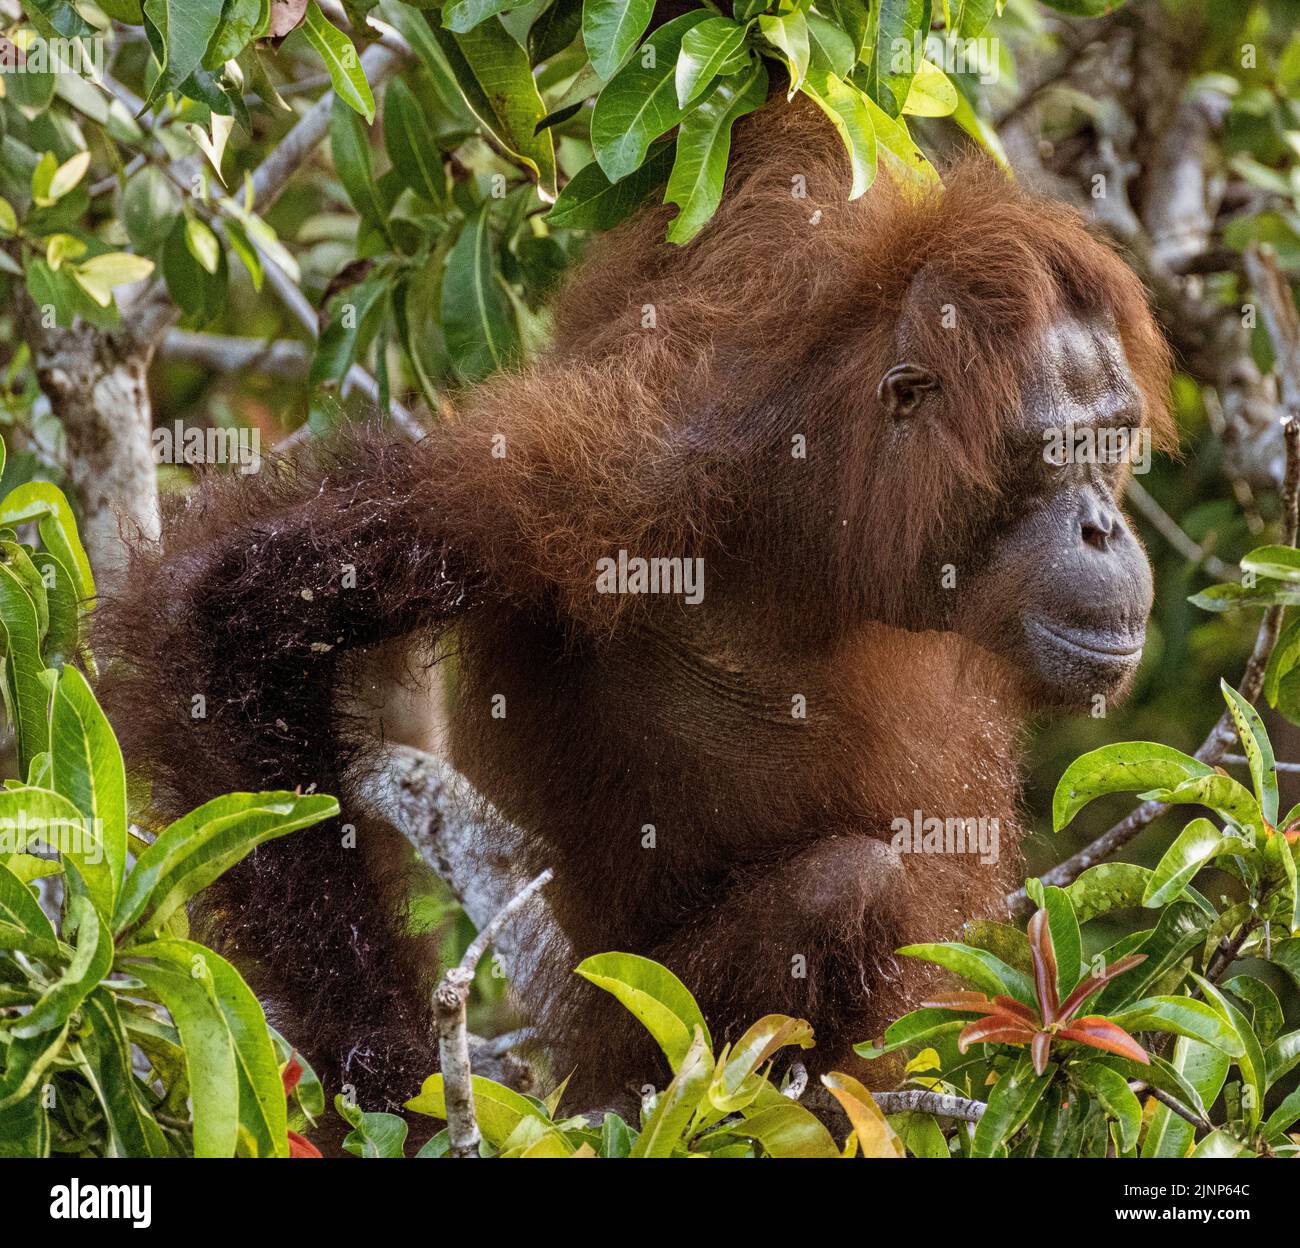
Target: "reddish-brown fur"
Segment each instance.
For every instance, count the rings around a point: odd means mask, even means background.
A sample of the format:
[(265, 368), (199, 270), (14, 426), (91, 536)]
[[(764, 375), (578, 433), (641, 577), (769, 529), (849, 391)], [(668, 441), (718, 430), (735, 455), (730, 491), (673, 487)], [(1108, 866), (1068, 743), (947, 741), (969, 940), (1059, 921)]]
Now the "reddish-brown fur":
[[(914, 997), (919, 975), (891, 952), (904, 941), (951, 938), (967, 918), (990, 914), (1017, 873), (1015, 739), (1026, 712), (1015, 672), (974, 643), (916, 621), (918, 559), (939, 538), (977, 544), (972, 518), (1007, 489), (1003, 439), (1043, 328), (1071, 307), (1113, 318), (1142, 393), (1145, 419), (1166, 439), (1167, 353), (1134, 275), (1065, 208), (1023, 195), (980, 160), (952, 170), (944, 193), (911, 198), (884, 179), (853, 203), (839, 140), (817, 113), (779, 103), (739, 126), (725, 200), (715, 220), (685, 249), (662, 242), (669, 210), (655, 209), (597, 243), (558, 304), (554, 348), (538, 363), (469, 394), (456, 419), (416, 446), (384, 433), (356, 434), (253, 479), (211, 479), (168, 515), (162, 547), (138, 552), (127, 591), (100, 610), (99, 643), (117, 663), (105, 692), (134, 764), (151, 772), (158, 810), (169, 815), (225, 790), (313, 785), (339, 794), (362, 848), (342, 850), (337, 822), (264, 846), (217, 889), (204, 930), (233, 952), (328, 1081), (356, 1083), (366, 1105), (401, 1102), (434, 1066), (427, 1015), (433, 955), (403, 931), (402, 859), (347, 795), (372, 747), (333, 712), (358, 671), (351, 655), (398, 636), (454, 653), (450, 751), (484, 795), (528, 833), (530, 865), (556, 869), (550, 899), (577, 957), (618, 948), (664, 959), (698, 996), (719, 1038), (774, 1010), (810, 1017), (822, 1067), (838, 1062)], [(569, 954), (554, 953), (528, 995), (562, 1075), (576, 1065), (578, 1098), (595, 1105), (664, 1071), (620, 1007), (570, 974)], [(949, 855), (886, 860), (891, 819), (917, 811), (1001, 820), (1003, 860), (994, 868)], [(945, 413), (898, 452), (875, 389), (902, 346), (923, 353), (944, 379)], [(596, 560), (618, 554), (705, 558), (705, 602), (596, 593)], [(189, 718), (193, 694), (206, 694), (208, 719)], [(938, 325), (939, 305), (956, 307), (956, 327)], [(507, 717), (491, 718), (492, 695), (505, 694)], [(807, 458), (791, 456), (793, 435), (806, 437)]]

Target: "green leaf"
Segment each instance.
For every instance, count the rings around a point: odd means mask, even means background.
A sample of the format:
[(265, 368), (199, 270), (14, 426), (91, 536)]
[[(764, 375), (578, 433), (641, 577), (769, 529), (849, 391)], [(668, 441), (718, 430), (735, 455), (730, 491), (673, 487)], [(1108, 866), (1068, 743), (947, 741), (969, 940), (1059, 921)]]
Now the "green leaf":
[(1176, 899), (1206, 863), (1225, 853), (1236, 854), (1249, 852), (1253, 847), (1241, 838), (1225, 834), (1207, 819), (1199, 818), (1189, 823), (1169, 847), (1149, 877), (1142, 901), (1143, 905), (1150, 908), (1161, 907)]
[(1247, 758), (1257, 800), (1268, 823), (1275, 826), (1278, 816), (1278, 787), (1274, 755), (1266, 729), (1256, 710), (1237, 690), (1221, 679), (1220, 687), (1226, 701)]
[(442, 22), (446, 28), (458, 33), (465, 33), (487, 19), (509, 9), (520, 7), (528, 0), (450, 0), (442, 9)]
[(0, 922), (10, 923), (30, 933), (39, 940), (55, 945), (57, 938), (55, 930), (33, 893), (9, 864), (0, 859)]
[(63, 795), (48, 789), (35, 787), (0, 790), (0, 828), (19, 829), (32, 841), (59, 852), (65, 863), (70, 863), (85, 886), (86, 892), (102, 916), (111, 915), (114, 884), (109, 856), (100, 840), (97, 825), (88, 821), (81, 811)]
[(1192, 977), (1200, 988), (1208, 1003), (1217, 1010), (1236, 1035), (1242, 1051), (1233, 1055), (1243, 1080), (1242, 1110), (1251, 1129), (1258, 1123), (1262, 1115), (1266, 1085), (1266, 1059), (1261, 1045), (1249, 1021), (1216, 986), (1207, 979), (1193, 972)]
[(76, 932), (75, 954), (60, 976), (45, 990), (29, 1012), (12, 1021), (6, 1028), (12, 1036), (25, 1039), (64, 1028), (72, 1014), (111, 969), (114, 952), (111, 936), (88, 896), (74, 895), (68, 902), (68, 929)]
[(1153, 989), (1169, 974), (1177, 968), (1204, 939), (1211, 920), (1199, 906), (1190, 900), (1182, 900), (1166, 905), (1155, 928), (1147, 938), (1128, 952), (1143, 953), (1145, 960), (1109, 983), (1095, 1002), (1095, 1011), (1106, 1015)]
[(195, 217), (189, 217), (184, 224), (186, 243), (192, 255), (208, 273), (215, 275), (220, 265), (220, 247), (215, 234), (204, 222)]
[(416, 194), (441, 207), (446, 207), (448, 196), (446, 175), (439, 150), (430, 138), (428, 122), (412, 90), (403, 79), (397, 78), (390, 83), (385, 94), (384, 123), (385, 147), (392, 162), (406, 186)]
[(974, 107), (960, 85), (953, 83), (957, 93), (957, 105), (951, 116), (959, 127), (977, 142), (1010, 177), (1013, 173), (1009, 158), (996, 129), (981, 116)]
[(842, 78), (850, 74), (857, 60), (857, 52), (852, 38), (844, 30), (817, 14), (809, 12), (807, 16), (810, 53), (810, 67), (815, 67)]
[(934, 1117), (928, 1114), (919, 1112), (906, 1112), (888, 1115), (889, 1123), (903, 1141), (908, 1151), (918, 1158), (928, 1159), (948, 1159), (951, 1155), (942, 1129)]
[(14, 489), (0, 504), (0, 527), (14, 528), (36, 520), (43, 545), (74, 575), (78, 600), (87, 604), (95, 597), (95, 586), (88, 558), (78, 536), (75, 520), (67, 499), (57, 487), (44, 482), (29, 482)]
[(805, 1107), (776, 1093), (775, 1098), (744, 1110), (742, 1119), (727, 1126), (730, 1133), (750, 1139), (759, 1144), (767, 1155), (774, 1158), (809, 1157), (838, 1157), (839, 1151), (825, 1125)]
[(625, 1121), (616, 1113), (606, 1111), (602, 1122), (600, 1156), (606, 1158), (627, 1158), (636, 1135)]
[(530, 62), (535, 65), (548, 61), (569, 46), (577, 35), (581, 26), (583, 5), (582, 0), (554, 0), (535, 21), (528, 31), (527, 48)]
[(238, 57), (253, 39), (261, 36), (269, 25), (270, 7), (269, 0), (227, 0), (218, 29), (205, 51), (203, 67), (214, 72), (221, 70), (225, 63)]
[[(1229, 1057), (1213, 1046), (1180, 1036), (1176, 1042), (1171, 1063), (1176, 1072), (1191, 1085), (1203, 1105), (1213, 1104), (1221, 1090), (1231, 1063)], [(1163, 1104), (1157, 1104), (1151, 1118), (1141, 1151), (1142, 1158), (1186, 1156), (1194, 1140), (1194, 1126)]]
[(3, 648), (4, 701), (16, 736), (20, 774), (26, 775), (33, 757), (49, 749), (49, 729), (48, 718), (49, 690), (43, 678), (45, 667), (41, 657), (39, 628), (36, 607), (21, 581), (8, 566), (0, 565), (0, 644)]
[(1251, 793), (1232, 777), (1216, 773), (1187, 780), (1172, 788), (1155, 788), (1141, 796), (1170, 804), (1192, 804), (1206, 806), (1241, 829), (1262, 841), (1265, 831), (1259, 804)]
[(1300, 587), (1286, 582), (1266, 578), (1260, 580), (1253, 586), (1232, 582), (1212, 586), (1189, 597), (1189, 602), (1205, 610), (1218, 613), (1244, 608), (1264, 608), (1272, 606), (1292, 606), (1300, 604)]
[[(1269, 658), (1264, 679), (1263, 692), (1270, 706), (1278, 708), (1293, 722), (1300, 716), (1300, 700), (1296, 696), (1297, 690), (1292, 681), (1284, 685), (1284, 678), (1290, 676), (1300, 662), (1300, 614), (1289, 620)], [(1284, 687), (1289, 696), (1284, 697)]]
[(1267, 1139), (1276, 1144), (1284, 1142), (1285, 1134), (1300, 1118), (1300, 1087), (1287, 1095), (1284, 1099), (1273, 1111), (1263, 1125), (1263, 1134)]
[(211, 950), (189, 941), (161, 940), (136, 947), (122, 963), (160, 998), (176, 1023), (183, 1045), (193, 1111), (195, 1156), (233, 1156), (238, 1140), (250, 1141), (256, 1156), (287, 1156), (286, 1101), (275, 1052), (262, 1008), (235, 969)]
[(616, 183), (611, 183), (595, 160), (588, 163), (567, 183), (546, 218), (552, 226), (596, 230), (607, 230), (627, 219), (655, 190), (663, 185), (673, 164), (676, 149), (671, 141), (666, 141), (652, 148), (647, 160), (632, 173)]
[(337, 98), (342, 101), (351, 109), (365, 118), (367, 124), (373, 123), (375, 115), (375, 102), (355, 47), (347, 35), (332, 25), (324, 16), (315, 0), (309, 0), (302, 26), (305, 35), (324, 62)]
[[(353, 1129), (342, 1141), (343, 1150), (355, 1156), (366, 1158), (393, 1158), (404, 1157), (404, 1146), (408, 1131), (408, 1124), (402, 1118), (394, 1114), (382, 1112), (358, 1112)], [(340, 1093), (335, 1102), (344, 1100)]]
[(375, 182), (369, 146), (365, 129), (356, 113), (337, 97), (332, 107), (329, 132), (332, 158), (340, 179), (352, 203), (364, 220), (374, 227), (384, 228), (388, 214)]
[(111, 913), (122, 883), (126, 863), (128, 823), (125, 772), (122, 756), (114, 733), (82, 674), (74, 667), (65, 664), (55, 688), (51, 718), (50, 748), (52, 769), (51, 788), (65, 797), (88, 819), (98, 822), (104, 853), (111, 875), (113, 891), (104, 912), (106, 919)]
[(758, 1094), (762, 1080), (755, 1073), (781, 1048), (793, 1045), (806, 1049), (814, 1046), (813, 1030), (806, 1021), (775, 1013), (764, 1017), (750, 1027), (731, 1049), (724, 1053), (708, 1090), (708, 1098), (714, 1109), (728, 1113), (736, 1112), (752, 1102)]
[(938, 173), (914, 142), (901, 119), (892, 118), (869, 97), (864, 97), (867, 111), (873, 126), (880, 156), (901, 184), (909, 184), (922, 191), (938, 187), (940, 182)]
[(113, 301), (113, 292), (115, 288), (143, 280), (153, 272), (154, 266), (151, 260), (125, 252), (111, 252), (92, 257), (77, 264), (68, 266), (75, 281), (101, 307), (109, 307)]
[(1243, 572), (1253, 573), (1257, 576), (1300, 585), (1300, 550), (1290, 546), (1276, 545), (1267, 545), (1253, 550), (1239, 561)]
[(852, 173), (850, 199), (858, 198), (870, 187), (876, 175), (878, 151), (876, 129), (873, 123), (869, 98), (855, 86), (815, 66), (810, 69), (800, 89), (821, 108), (838, 132), (848, 154)]
[(640, 40), (650, 22), (654, 7), (654, 0), (583, 0), (582, 25), (583, 40), (591, 63), (602, 79), (610, 79)]
[(1107, 1115), (1114, 1119), (1119, 1129), (1119, 1152), (1128, 1154), (1136, 1147), (1142, 1116), (1141, 1106), (1135, 1094), (1129, 1089), (1126, 1079), (1119, 1073), (1100, 1063), (1092, 1062), (1070, 1067), (1070, 1078), (1099, 1102)]
[(970, 1020), (969, 1016), (935, 1008), (922, 1008), (908, 1013), (887, 1028), (882, 1043), (878, 1046), (871, 1041), (855, 1044), (854, 1051), (861, 1057), (871, 1060), (908, 1047), (914, 1047), (960, 1031)]
[(515, 157), (536, 174), (539, 195), (547, 204), (554, 201), (556, 192), (556, 161), (551, 131), (536, 131), (547, 112), (533, 77), (526, 53), (505, 29), (499, 18), (492, 18), (462, 35), (433, 27), (433, 33), (474, 115), (508, 153)]
[(205, 52), (219, 24), (224, 0), (144, 0), (143, 7), (150, 44), (162, 69), (149, 92), (141, 111), (149, 108), (166, 93), (177, 89), (200, 67)]
[(925, 59), (912, 81), (902, 112), (908, 115), (939, 117), (949, 116), (955, 112), (959, 104), (958, 92), (945, 73)]
[[(483, 1139), (499, 1149), (518, 1127), (521, 1120), (530, 1117), (549, 1127), (550, 1120), (534, 1102), (505, 1086), (480, 1076), (471, 1076), (475, 1115)], [(418, 1095), (405, 1103), (405, 1108), (413, 1112), (446, 1120), (445, 1090), (442, 1074), (433, 1074), (425, 1080)]]
[(157, 1123), (143, 1105), (133, 1068), (133, 1056), (112, 991), (96, 987), (81, 1005), (83, 1018), (89, 1027), (89, 1034), (80, 1042), (84, 1057), (83, 1072), (103, 1107), (110, 1140), (109, 1155), (120, 1157), (160, 1157), (170, 1155), (171, 1151)]
[[(1223, 989), (1246, 1002), (1250, 1009), (1251, 1015), (1250, 1025), (1262, 1045), (1271, 1045), (1284, 1024), (1284, 1012), (1276, 994), (1264, 981), (1249, 975), (1238, 975), (1223, 983)], [(1266, 1082), (1272, 1083), (1271, 1076)]]
[(1048, 911), (1049, 927), (1057, 964), (1057, 981), (1058, 999), (1064, 1001), (1081, 978), (1082, 943), (1079, 924), (1069, 896), (1062, 888), (1048, 887), (1043, 890), (1043, 904)]
[[(57, 1034), (46, 1033), (25, 1039), (15, 1038), (5, 1046), (6, 1066), (0, 1077), (0, 1112), (8, 1111), (32, 1094), (49, 1068), (64, 1052), (70, 1023), (66, 1023)], [(4, 1136), (0, 1135), (0, 1147)]]
[(206, 325), (218, 316), (224, 308), (227, 294), (228, 277), (224, 251), (220, 259), (217, 274), (209, 274), (193, 257), (186, 242), (182, 219), (178, 219), (164, 244), (162, 256), (162, 270), (169, 292), (190, 323), (196, 326)]
[(714, 1065), (708, 1036), (702, 1025), (696, 1025), (693, 1039), (676, 1067), (676, 1073), (667, 1088), (658, 1095), (654, 1109), (630, 1152), (629, 1157), (669, 1157), (678, 1146), (700, 1103), (706, 1096)]
[(709, 96), (684, 118), (677, 137), (676, 157), (665, 195), (665, 202), (677, 205), (681, 210), (670, 224), (667, 237), (670, 242), (682, 244), (693, 238), (712, 216), (721, 200), (729, 153), (732, 127), (737, 120), (762, 106), (767, 97), (767, 72), (761, 60), (755, 62), (749, 73), (721, 79)]
[(642, 165), (653, 140), (682, 121), (683, 112), (676, 99), (675, 68), (685, 34), (708, 17), (706, 10), (697, 10), (678, 17), (653, 32), (638, 54), (612, 78), (598, 97), (591, 116), (591, 140), (596, 158), (607, 177), (615, 183)]
[(987, 951), (958, 943), (919, 944), (902, 947), (897, 952), (904, 956), (920, 958), (948, 969), (988, 995), (1007, 995), (1027, 1004), (1036, 1004), (1037, 998), (1030, 978)]
[(1083, 872), (1065, 890), (1073, 905), (1079, 922), (1083, 923), (1113, 910), (1140, 906), (1151, 874), (1148, 868), (1126, 863), (1101, 863)]
[(114, 930), (119, 934), (148, 916), (145, 931), (156, 931), (182, 905), (260, 844), (337, 815), (340, 809), (335, 798), (320, 794), (298, 795), (290, 792), (278, 791), (262, 793), (236, 793), (212, 799), (171, 824), (141, 853), (129, 875), (114, 914)]
[(691, 1047), (696, 1028), (702, 1032), (706, 1046), (712, 1046), (707, 1025), (691, 993), (671, 971), (650, 959), (627, 953), (606, 953), (587, 958), (574, 971), (616, 997), (645, 1026), (667, 1057), (673, 1069), (677, 1070)]
[(153, 165), (145, 165), (127, 181), (122, 194), (121, 218), (133, 247), (142, 252), (151, 251), (165, 240), (181, 210), (179, 190), (161, 169)]
[(1268, 1047), (1265, 1054), (1267, 1082), (1270, 1087), (1300, 1064), (1300, 1030), (1293, 1030), (1277, 1037)]
[(766, 40), (781, 53), (789, 73), (788, 99), (792, 99), (801, 88), (808, 74), (811, 62), (811, 48), (808, 22), (802, 9), (796, 8), (790, 12), (778, 15), (762, 14), (757, 18), (760, 31)]
[(342, 382), (356, 361), (364, 342), (368, 340), (383, 313), (384, 301), (391, 284), (389, 277), (381, 271), (354, 285), (346, 287), (330, 300), (327, 318), (313, 357), (308, 379), (310, 384), (315, 385), (325, 382)]
[(1086, 753), (1070, 764), (1059, 781), (1053, 800), (1053, 829), (1057, 832), (1070, 823), (1079, 810), (1099, 796), (1115, 792), (1140, 792), (1154, 788), (1174, 788), (1185, 780), (1214, 774), (1212, 768), (1179, 751), (1157, 743), (1139, 741), (1114, 744)]
[(520, 346), (517, 323), (495, 262), (490, 224), (490, 205), (487, 201), (466, 219), (448, 257), (441, 290), (442, 326), (457, 372), (467, 381), (477, 381), (510, 362), (517, 355)]
[(720, 17), (709, 18), (688, 30), (683, 38), (675, 69), (675, 86), (678, 104), (683, 109), (712, 83), (724, 63), (745, 43), (746, 26)]
[(950, 29), (963, 39), (971, 39), (980, 35), (993, 16), (998, 0), (951, 0), (952, 25)]
[(1026, 1057), (1020, 1060), (1014, 1069), (1002, 1076), (994, 1086), (986, 1110), (976, 1127), (972, 1142), (971, 1157), (993, 1157), (1000, 1151), (1030, 1115), (1052, 1079), (1053, 1072), (1050, 1068), (1044, 1076), (1035, 1076), (1030, 1060)]
[(872, 22), (875, 27), (875, 37), (865, 75), (860, 80), (871, 98), (891, 117), (898, 117), (909, 94), (911, 83), (924, 52), (924, 40), (931, 23), (931, 0), (880, 0), (879, 6), (872, 5)]
[(1202, 1001), (1183, 996), (1158, 996), (1141, 999), (1130, 1007), (1110, 1016), (1112, 1022), (1131, 1033), (1146, 1031), (1166, 1032), (1191, 1038), (1213, 1046), (1232, 1058), (1240, 1058), (1244, 1052), (1243, 1043), (1234, 1026), (1214, 1007)]
[(32, 602), (36, 612), (38, 632), (42, 652), (49, 625), (49, 607), (48, 594), (42, 577), (26, 548), (14, 541), (0, 539), (0, 560), (12, 571), (22, 584)]

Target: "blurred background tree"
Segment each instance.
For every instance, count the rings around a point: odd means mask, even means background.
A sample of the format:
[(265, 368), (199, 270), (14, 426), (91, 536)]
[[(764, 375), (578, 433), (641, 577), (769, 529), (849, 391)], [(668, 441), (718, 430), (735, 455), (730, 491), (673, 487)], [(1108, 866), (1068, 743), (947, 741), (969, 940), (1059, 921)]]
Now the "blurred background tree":
[[(1255, 614), (1207, 614), (1188, 595), (1234, 574), (1237, 557), (1275, 533), (1284, 400), (1243, 267), (1247, 246), (1265, 245), (1289, 277), (1300, 272), (1300, 0), (727, 0), (655, 6), (654, 0), (97, 0), (0, 0), (0, 424), (12, 449), (0, 493), (38, 477), (69, 487), (101, 585), (110, 591), (122, 559), (117, 514), (154, 533), (159, 490), (185, 489), (191, 474), (177, 448), (158, 465), (154, 429), (256, 430), (265, 451), (379, 411), (411, 433), (449, 416), (456, 389), (536, 352), (547, 340), (546, 299), (593, 231), (611, 227), (649, 199), (678, 205), (669, 238), (683, 244), (702, 228), (723, 193), (730, 127), (781, 81), (815, 101), (843, 136), (861, 194), (883, 169), (926, 182), (965, 146), (980, 145), (1025, 183), (1072, 203), (1124, 249), (1147, 283), (1178, 358), (1175, 400), (1184, 453), (1137, 479), (1130, 503), (1157, 571), (1156, 606), (1144, 662), (1131, 699), (1101, 716), (1044, 725), (1029, 743), (1030, 868), (1039, 871), (1077, 849), (1126, 809), (1122, 799), (1100, 803), (1058, 839), (1049, 832), (1049, 796), (1069, 759), (1104, 742), (1145, 737), (1192, 751), (1221, 711), (1218, 677), (1235, 679), (1255, 637)], [(418, 912), (463, 947), (470, 927), (434, 889)], [(1300, 760), (1297, 730), (1272, 718), (1279, 758)], [(1169, 833), (1158, 820), (1131, 851), (1150, 863)]]

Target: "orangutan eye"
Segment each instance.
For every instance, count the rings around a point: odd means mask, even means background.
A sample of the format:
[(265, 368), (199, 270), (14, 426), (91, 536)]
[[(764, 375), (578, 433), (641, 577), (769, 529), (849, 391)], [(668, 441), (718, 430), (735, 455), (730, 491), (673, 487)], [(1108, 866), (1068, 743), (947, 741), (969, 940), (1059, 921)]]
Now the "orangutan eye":
[(909, 363), (900, 363), (891, 367), (879, 383), (877, 397), (891, 417), (900, 420), (910, 416), (919, 405), (926, 392), (939, 389), (939, 379), (923, 367)]

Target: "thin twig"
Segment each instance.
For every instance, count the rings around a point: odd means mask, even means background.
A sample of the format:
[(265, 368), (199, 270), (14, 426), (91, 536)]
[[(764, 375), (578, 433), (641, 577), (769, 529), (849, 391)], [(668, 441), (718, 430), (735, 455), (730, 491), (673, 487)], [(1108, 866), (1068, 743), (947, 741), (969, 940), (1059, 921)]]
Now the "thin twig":
[(449, 1155), (453, 1157), (477, 1157), (481, 1137), (475, 1115), (466, 1014), (468, 996), (479, 960), (506, 924), (553, 876), (549, 867), (523, 887), (511, 899), (473, 939), (459, 964), (448, 969), (433, 996), (433, 1001), (450, 1143)]
[(1159, 1089), (1138, 1081), (1129, 1084), (1130, 1090), (1137, 1094), (1147, 1092), (1157, 1101), (1198, 1129), (1208, 1133), (1216, 1130), (1213, 1124), (1184, 1105), (1175, 1098)]
[(1201, 566), (1212, 576), (1220, 580), (1240, 580), (1240, 572), (1195, 542), (1159, 504), (1137, 480), (1130, 480), (1124, 495), (1132, 507), (1148, 521), (1174, 550), (1194, 565)]
[[(291, 178), (328, 133), (335, 95), (333, 91), (328, 91), (314, 104), (277, 144), (252, 175), (254, 210), (262, 214), (279, 196)], [(410, 57), (410, 48), (403, 51), (383, 43), (375, 43), (360, 56), (360, 66), (372, 90), (402, 66)]]
[[(1277, 772), (1285, 774), (1300, 774), (1300, 763), (1274, 761), (1274, 767)], [(1232, 765), (1250, 766), (1249, 761), (1245, 756), (1236, 754), (1226, 754), (1221, 757), (1220, 762)]]

